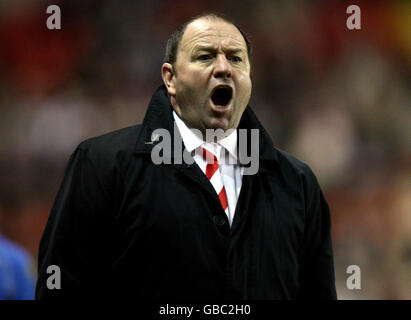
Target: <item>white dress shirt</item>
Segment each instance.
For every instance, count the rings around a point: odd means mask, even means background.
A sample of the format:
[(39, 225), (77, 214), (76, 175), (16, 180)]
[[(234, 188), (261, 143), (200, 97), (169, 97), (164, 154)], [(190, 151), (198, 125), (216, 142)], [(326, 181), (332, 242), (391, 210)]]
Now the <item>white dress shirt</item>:
[(237, 161), (237, 130), (233, 130), (231, 134), (215, 143), (213, 142), (205, 142), (202, 138), (197, 135), (190, 129), (186, 125), (173, 110), (173, 116), (178, 129), (188, 152), (196, 151), (193, 158), (205, 175), (207, 163), (202, 156), (201, 147), (206, 149), (215, 155), (219, 163), (220, 174), (225, 188), (228, 204), (228, 219), (231, 227), (233, 219), (238, 198), (241, 189), (242, 183), (243, 168)]

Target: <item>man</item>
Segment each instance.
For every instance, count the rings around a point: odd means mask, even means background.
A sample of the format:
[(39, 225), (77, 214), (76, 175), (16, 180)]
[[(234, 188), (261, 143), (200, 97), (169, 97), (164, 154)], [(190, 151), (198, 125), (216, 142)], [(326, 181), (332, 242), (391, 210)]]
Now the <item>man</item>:
[[(119, 297), (143, 299), (336, 299), (330, 228), (330, 213), (317, 181), (308, 166), (273, 146), (271, 140), (248, 105), (251, 93), (250, 64), (251, 47), (245, 35), (227, 19), (214, 15), (202, 15), (183, 25), (172, 36), (167, 44), (166, 60), (161, 69), (164, 84), (154, 93), (142, 125), (135, 126), (84, 141), (72, 155), (40, 244), (38, 281), (36, 291), (36, 298)], [(244, 174), (246, 167), (239, 161), (224, 162), (220, 156), (225, 153), (238, 160), (239, 130), (259, 129), (258, 171), (254, 174)], [(153, 163), (153, 151), (160, 142), (155, 133), (159, 128), (171, 133), (174, 149), (179, 135), (192, 159), (191, 163), (175, 161), (175, 153), (168, 154), (172, 161), (157, 164)], [(61, 289), (48, 289), (46, 268), (51, 265), (57, 265), (61, 271)], [(204, 139), (208, 129), (228, 130), (226, 135), (216, 139)]]

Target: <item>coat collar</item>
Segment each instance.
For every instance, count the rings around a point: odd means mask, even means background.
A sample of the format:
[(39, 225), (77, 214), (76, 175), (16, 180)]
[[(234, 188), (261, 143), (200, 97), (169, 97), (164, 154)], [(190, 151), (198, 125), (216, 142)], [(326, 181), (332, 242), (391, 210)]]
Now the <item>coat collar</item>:
[[(174, 142), (174, 120), (172, 114), (173, 109), (170, 102), (165, 85), (161, 85), (155, 92), (152, 97), (142, 124), (142, 127), (135, 146), (135, 153), (150, 153), (155, 144), (152, 140), (152, 134), (155, 129), (165, 129), (169, 131), (171, 135), (171, 141)], [(238, 129), (259, 129), (259, 154), (260, 160), (274, 161), (278, 162), (278, 155), (268, 134), (256, 117), (250, 106), (247, 106), (242, 116)], [(250, 137), (246, 140), (250, 142)]]

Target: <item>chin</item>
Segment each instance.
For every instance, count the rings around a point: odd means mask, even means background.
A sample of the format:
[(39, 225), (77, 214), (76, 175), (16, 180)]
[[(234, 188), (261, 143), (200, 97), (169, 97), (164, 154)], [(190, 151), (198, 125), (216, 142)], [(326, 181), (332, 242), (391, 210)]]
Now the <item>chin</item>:
[(208, 120), (209, 125), (208, 128), (216, 130), (217, 129), (221, 129), (225, 131), (231, 128), (229, 120), (225, 118), (214, 118), (209, 121)]

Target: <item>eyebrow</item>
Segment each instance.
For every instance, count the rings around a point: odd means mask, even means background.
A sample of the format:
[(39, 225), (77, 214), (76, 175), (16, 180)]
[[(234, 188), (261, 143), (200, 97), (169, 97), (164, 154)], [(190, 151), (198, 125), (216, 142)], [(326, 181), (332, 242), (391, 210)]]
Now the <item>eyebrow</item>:
[[(208, 52), (217, 50), (217, 47), (215, 46), (202, 45), (198, 45), (193, 48), (193, 52), (206, 51)], [(244, 53), (245, 51), (243, 48), (235, 47), (228, 48), (224, 50), (227, 53), (232, 53), (230, 54), (237, 53)]]

